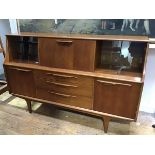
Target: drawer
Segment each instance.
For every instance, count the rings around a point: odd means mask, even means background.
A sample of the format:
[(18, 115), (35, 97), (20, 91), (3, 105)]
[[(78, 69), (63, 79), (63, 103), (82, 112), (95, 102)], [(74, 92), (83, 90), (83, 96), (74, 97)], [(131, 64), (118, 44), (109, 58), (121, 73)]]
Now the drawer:
[(67, 93), (75, 95), (79, 95), (83, 96), (92, 97), (93, 93), (93, 78), (86, 77), (82, 76), (78, 76), (70, 74), (60, 74), (37, 71), (35, 73), (35, 78), (36, 86), (39, 88), (44, 88), (49, 90), (56, 91), (63, 93)]
[(36, 71), (34, 72), (35, 76), (35, 79), (38, 84), (40, 81), (40, 79), (48, 80), (58, 82), (70, 84), (73, 84), (78, 83), (79, 80), (77, 76), (71, 74), (67, 74), (61, 73), (63, 74), (54, 72), (38, 71)]
[(52, 80), (56, 82), (58, 82), (70, 84), (88, 84), (88, 85), (92, 83), (93, 79), (89, 77), (82, 76), (71, 74), (62, 73), (52, 72), (42, 71), (36, 70), (34, 71), (35, 79), (37, 82), (40, 79)]
[(68, 105), (84, 108), (88, 109), (92, 109), (92, 105), (93, 99), (91, 97), (87, 97), (74, 95), (69, 94), (65, 93), (66, 94), (54, 91), (52, 91), (44, 89), (37, 89), (36, 92), (37, 99), (38, 98), (46, 100), (55, 102)]

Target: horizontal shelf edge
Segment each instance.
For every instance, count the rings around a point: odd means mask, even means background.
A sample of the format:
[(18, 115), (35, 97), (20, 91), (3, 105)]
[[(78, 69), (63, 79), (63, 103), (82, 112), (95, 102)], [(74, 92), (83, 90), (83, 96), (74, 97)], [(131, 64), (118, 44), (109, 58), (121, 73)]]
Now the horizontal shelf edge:
[(52, 33), (35, 33), (25, 32), (21, 32), (23, 33), (8, 34), (5, 36), (19, 36), (36, 37), (45, 37), (50, 38), (48, 37), (53, 38), (63, 38), (67, 39), (65, 38), (72, 39), (79, 39), (96, 40), (118, 40), (129, 41), (146, 42), (150, 42), (149, 38), (146, 36), (135, 36), (127, 35), (129, 36), (125, 35), (97, 35), (93, 34), (95, 35), (87, 34), (68, 34)]
[(86, 76), (98, 78), (103, 78), (122, 81), (132, 82), (139, 83), (143, 83), (142, 78), (135, 79), (135, 77), (127, 76), (116, 75), (114, 76), (115, 75), (110, 76), (110, 74), (99, 73), (93, 72), (82, 71), (76, 70), (62, 69), (58, 68), (54, 68), (50, 67), (42, 66), (35, 64), (18, 63), (14, 62), (5, 62), (4, 65), (9, 66), (13, 66), (21, 68), (27, 68), (46, 71), (50, 71), (62, 73), (74, 74), (77, 75)]

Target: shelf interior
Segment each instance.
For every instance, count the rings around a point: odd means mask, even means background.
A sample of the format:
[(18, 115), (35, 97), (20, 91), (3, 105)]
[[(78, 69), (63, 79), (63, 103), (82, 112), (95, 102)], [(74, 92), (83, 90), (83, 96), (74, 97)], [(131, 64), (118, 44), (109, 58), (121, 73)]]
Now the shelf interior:
[[(96, 52), (96, 69), (106, 69), (111, 71), (112, 70), (116, 70), (117, 73), (122, 72), (122, 74), (125, 74), (124, 72), (130, 72), (141, 73), (143, 72), (145, 56), (146, 52), (147, 43), (142, 42), (124, 41), (97, 41)], [(130, 74), (128, 73), (127, 73), (128, 76)]]
[(38, 62), (38, 38), (34, 37), (25, 37), (17, 36), (15, 37), (8, 37), (8, 47), (9, 47), (8, 49), (10, 53), (11, 57), (11, 61), (16, 62), (30, 63), (34, 63)]

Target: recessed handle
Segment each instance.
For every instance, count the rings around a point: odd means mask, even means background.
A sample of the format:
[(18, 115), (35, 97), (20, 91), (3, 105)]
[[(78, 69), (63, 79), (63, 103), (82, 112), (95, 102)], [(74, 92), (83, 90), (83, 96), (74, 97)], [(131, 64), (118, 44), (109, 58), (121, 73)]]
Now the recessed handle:
[(106, 84), (115, 85), (117, 84), (113, 82), (111, 82), (101, 80), (97, 80), (97, 82)]
[(101, 80), (97, 80), (97, 82), (108, 84), (113, 85), (119, 85), (131, 87), (132, 85), (131, 84), (127, 84), (114, 82), (105, 81)]
[(66, 94), (59, 93), (51, 91), (48, 91), (48, 93), (56, 95), (63, 97), (70, 98), (70, 97), (74, 98), (78, 96), (74, 96)]
[(68, 75), (59, 74), (47, 73), (45, 74), (57, 77), (68, 78), (73, 78), (77, 79), (77, 77)]
[(22, 69), (16, 68), (9, 68), (11, 69), (24, 72), (31, 72), (31, 70)]
[(65, 84), (54, 82), (50, 81), (46, 81), (46, 83), (48, 83), (60, 86), (69, 87), (77, 88), (79, 86)]

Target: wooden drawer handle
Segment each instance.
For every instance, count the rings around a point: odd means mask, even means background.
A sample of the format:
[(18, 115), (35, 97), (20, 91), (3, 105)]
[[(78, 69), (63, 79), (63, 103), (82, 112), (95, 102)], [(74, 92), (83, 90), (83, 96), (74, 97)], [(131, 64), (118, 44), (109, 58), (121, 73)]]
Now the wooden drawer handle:
[(77, 88), (79, 86), (65, 84), (55, 82), (47, 81), (45, 82), (48, 83), (60, 86), (69, 87)]
[(75, 96), (64, 94), (51, 91), (48, 91), (48, 93), (56, 95), (63, 97), (66, 97), (69, 98), (71, 97), (74, 98), (78, 96)]
[(116, 83), (112, 82), (105, 81), (101, 80), (97, 80), (97, 82), (102, 83), (114, 85), (116, 85)]
[(24, 72), (31, 72), (32, 70), (21, 69), (17, 68), (9, 68), (11, 69)]
[(70, 40), (56, 40), (57, 43), (68, 44), (72, 44), (74, 42)]
[(108, 84), (115, 85), (119, 85), (131, 87), (133, 85), (129, 84), (119, 83), (106, 81), (101, 80), (97, 80), (97, 82)]
[(73, 76), (66, 75), (60, 74), (47, 73), (45, 74), (50, 75), (57, 77), (69, 78), (73, 78), (77, 79), (77, 77)]

